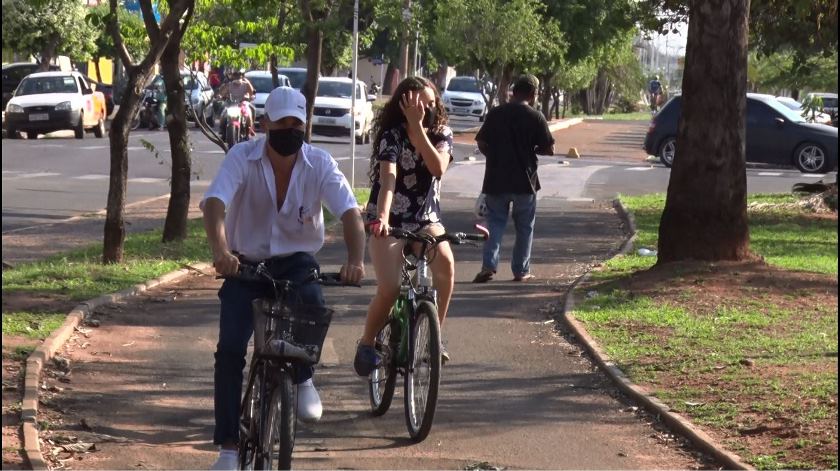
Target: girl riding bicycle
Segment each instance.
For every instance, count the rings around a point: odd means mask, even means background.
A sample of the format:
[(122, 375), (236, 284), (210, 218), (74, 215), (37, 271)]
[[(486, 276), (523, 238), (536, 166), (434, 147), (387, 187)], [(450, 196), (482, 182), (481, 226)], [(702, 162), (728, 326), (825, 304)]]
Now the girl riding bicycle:
[[(390, 228), (399, 228), (409, 231), (422, 231), (434, 236), (446, 233), (440, 218), (440, 179), (453, 159), (451, 153), (453, 139), (447, 116), (436, 88), (430, 81), (420, 77), (408, 77), (400, 83), (392, 97), (378, 115), (374, 124), (375, 132), (370, 172), (372, 186), (367, 209), (367, 220), (371, 235), (368, 245), (377, 280), (377, 291), (369, 306), (363, 335), (359, 342), (354, 363), (355, 371), (361, 376), (368, 376), (378, 363), (374, 341), (399, 293), (401, 269), (405, 242), (388, 236)], [(454, 258), (449, 244), (445, 242), (438, 245), (429, 265), (438, 295), (439, 322), (443, 325), (454, 286)], [(448, 360), (450, 355), (441, 349), (443, 359)]]

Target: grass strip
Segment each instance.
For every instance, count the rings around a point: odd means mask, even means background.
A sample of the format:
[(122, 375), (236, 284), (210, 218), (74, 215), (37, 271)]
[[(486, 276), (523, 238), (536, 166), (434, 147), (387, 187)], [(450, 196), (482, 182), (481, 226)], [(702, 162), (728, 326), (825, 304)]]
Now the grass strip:
[[(837, 275), (837, 219), (816, 217), (794, 205), (798, 199), (791, 195), (758, 195), (749, 197), (749, 215), (752, 251), (764, 256), (768, 264), (791, 271), (772, 273), (772, 283), (752, 287), (747, 279), (714, 280), (708, 265), (675, 265), (669, 275), (645, 280), (657, 257), (629, 254), (608, 261), (582, 289), (588, 293), (574, 313), (604, 350), (633, 381), (646, 386), (672, 408), (725, 437), (722, 443), (760, 469), (837, 468), (837, 365), (838, 319), (836, 282), (823, 275)], [(636, 218), (637, 234), (636, 247), (656, 248), (658, 227), (665, 198), (664, 194), (620, 198)]]

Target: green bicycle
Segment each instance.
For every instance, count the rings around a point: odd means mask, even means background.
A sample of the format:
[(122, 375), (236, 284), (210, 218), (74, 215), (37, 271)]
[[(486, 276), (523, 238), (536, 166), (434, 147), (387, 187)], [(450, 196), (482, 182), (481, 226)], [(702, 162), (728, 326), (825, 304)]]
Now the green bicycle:
[[(388, 317), (385, 325), (377, 335), (374, 346), (381, 361), (369, 376), (369, 396), (373, 415), (380, 416), (386, 413), (390, 407), (395, 390), (397, 373), (404, 377), (405, 418), (410, 437), (414, 442), (420, 442), (427, 437), (431, 429), (436, 409), (441, 370), (441, 342), (436, 295), (429, 272), (427, 251), (445, 241), (458, 246), (466, 241), (484, 241), (490, 235), (484, 227), (476, 226), (481, 234), (451, 233), (435, 236), (392, 228), (389, 235), (412, 243), (406, 244), (402, 268), (400, 294)], [(415, 241), (420, 246), (419, 255), (415, 255), (411, 247)]]

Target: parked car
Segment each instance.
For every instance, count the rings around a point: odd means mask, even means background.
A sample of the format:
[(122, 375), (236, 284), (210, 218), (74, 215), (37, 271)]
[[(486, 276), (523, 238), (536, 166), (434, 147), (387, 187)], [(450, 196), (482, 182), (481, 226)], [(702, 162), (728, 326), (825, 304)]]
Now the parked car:
[[(245, 77), (252, 85), (256, 92), (256, 96), (253, 101), (255, 108), (255, 124), (261, 118), (265, 111), (265, 103), (269, 94), (274, 88), (272, 74), (268, 71), (250, 71), (245, 73)], [(279, 86), (291, 87), (289, 78), (283, 74), (278, 74)]]
[(780, 96), (775, 98), (784, 105), (795, 112), (799, 113), (802, 116), (809, 122), (813, 122), (823, 124), (831, 124), (832, 120), (831, 116), (828, 113), (818, 112), (812, 114), (803, 108), (803, 104), (789, 97)]
[(345, 135), (353, 133), (358, 144), (370, 142), (372, 123), (374, 118), (372, 104), (375, 99), (374, 95), (368, 95), (366, 82), (357, 81), (356, 90), (355, 116), (350, 116), (353, 85), (352, 80), (348, 78), (328, 77), (321, 77), (318, 83), (318, 91), (315, 100), (312, 120), (314, 133), (329, 135)]
[(105, 97), (106, 105), (107, 116), (110, 116), (112, 114), (115, 104), (113, 96), (113, 85), (106, 84), (100, 81), (98, 81), (87, 75), (86, 78), (90, 84), (95, 86), (94, 90), (102, 92)]
[(462, 116), (471, 116), (478, 117), (480, 122), (484, 122), (488, 109), (482, 90), (482, 85), (480, 81), (474, 77), (468, 76), (452, 77), (447, 85), (443, 94), (443, 100), (446, 111), (449, 115)]
[(73, 130), (77, 139), (83, 139), (86, 131), (91, 131), (100, 139), (105, 133), (106, 106), (104, 94), (93, 89), (85, 77), (77, 72), (40, 72), (28, 75), (21, 82), (6, 107), (6, 119), (7, 135), (13, 139), (19, 137), (17, 132), (26, 132), (28, 138), (33, 139), (40, 133), (45, 133), (67, 129)]
[(290, 86), (300, 91), (301, 91), (304, 84), (306, 80), (307, 70), (306, 68), (288, 67), (278, 68), (278, 73), (283, 75), (287, 77), (290, 82)]
[(188, 121), (194, 122), (196, 127), (200, 126), (193, 113), (193, 112), (204, 119), (211, 128), (214, 124), (213, 104), (214, 92), (210, 86), (207, 78), (203, 72), (191, 72), (185, 69), (181, 73), (181, 78), (185, 91), (185, 100), (188, 100), (186, 117)]
[[(746, 131), (746, 161), (751, 162), (784, 165), (794, 165), (803, 173), (824, 173), (836, 168), (838, 161), (838, 129), (822, 124), (807, 123), (802, 116), (786, 107), (773, 97), (768, 95), (747, 94)], [(681, 111), (682, 96), (676, 96), (670, 100), (652, 120), (643, 146), (649, 154), (658, 156), (663, 164), (668, 167), (672, 165), (676, 149), (677, 125)]]
[[(40, 66), (40, 64), (28, 62), (19, 62), (19, 63), (2, 64), (2, 107), (4, 109), (20, 82), (29, 74), (37, 72)], [(49, 65), (49, 71), (56, 71), (60, 70), (58, 65)]]

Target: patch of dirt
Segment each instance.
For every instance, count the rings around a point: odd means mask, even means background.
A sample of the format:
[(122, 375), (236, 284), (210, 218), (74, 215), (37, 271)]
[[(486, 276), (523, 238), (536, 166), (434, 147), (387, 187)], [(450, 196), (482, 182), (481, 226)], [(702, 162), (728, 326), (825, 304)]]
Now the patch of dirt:
[(69, 313), (78, 303), (78, 301), (72, 301), (68, 295), (34, 292), (17, 291), (13, 292), (4, 292), (2, 298), (2, 312), (19, 312), (23, 311), (32, 312), (50, 312)]
[(18, 338), (12, 339), (4, 336), (3, 341), (2, 376), (2, 469), (16, 470), (25, 469), (30, 469), (23, 453), (23, 440), (21, 424), (21, 402), (23, 397), (24, 379), (24, 361), (13, 354), (15, 346), (28, 346), (34, 342), (30, 340), (26, 342)]
[[(688, 417), (717, 441), (748, 460), (760, 456), (783, 467), (833, 469), (837, 467), (838, 439), (838, 413), (837, 398), (838, 351), (804, 352), (796, 362), (778, 360), (779, 352), (747, 353), (740, 361), (713, 363), (709, 370), (691, 369), (703, 352), (692, 350), (668, 359), (667, 363), (653, 359), (634, 361), (627, 367), (653, 367), (656, 371), (655, 380), (639, 383), (649, 390), (666, 394), (676, 390), (691, 391), (691, 399), (668, 404), (673, 409)], [(800, 331), (798, 325), (818, 319), (836, 319), (838, 312), (838, 280), (836, 276), (783, 270), (769, 266), (760, 261), (737, 263), (682, 262), (659, 265), (626, 278), (602, 283), (591, 282), (581, 287), (583, 291), (620, 289), (632, 296), (652, 297), (654, 303), (678, 306), (700, 318), (714, 315), (720, 307), (747, 308), (770, 315), (774, 312), (787, 311), (791, 316), (762, 332), (767, 335), (791, 337)], [(666, 346), (675, 335), (672, 329), (633, 323), (633, 334), (652, 336)], [(815, 384), (815, 378), (834, 378), (834, 384)], [(837, 336), (836, 324), (822, 335)], [(720, 410), (726, 410), (725, 420), (720, 420)], [(704, 357), (700, 363), (710, 364)], [(719, 419), (704, 420), (711, 416)]]

